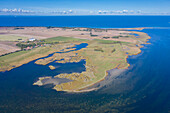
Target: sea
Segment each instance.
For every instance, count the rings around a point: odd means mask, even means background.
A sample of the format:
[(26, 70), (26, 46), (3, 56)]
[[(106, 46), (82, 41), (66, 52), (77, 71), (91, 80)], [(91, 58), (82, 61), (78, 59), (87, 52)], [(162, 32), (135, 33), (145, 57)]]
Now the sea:
[[(80, 93), (73, 93), (59, 92), (52, 89), (53, 85), (46, 85), (41, 87), (32, 85), (36, 80), (40, 77), (45, 76), (51, 76), (62, 73), (68, 73), (85, 71), (85, 61), (81, 61), (77, 63), (67, 63), (63, 64), (59, 63), (53, 64), (57, 67), (55, 70), (51, 70), (46, 66), (37, 65), (32, 61), (19, 67), (7, 72), (0, 72), (0, 113), (14, 113), (27, 112), (31, 113), (33, 112), (37, 113), (42, 112), (46, 113), (50, 112), (54, 112), (58, 113), (62, 112), (71, 113), (69, 112), (86, 113), (135, 113), (170, 113), (170, 16), (0, 16), (0, 26), (42, 26), (46, 27), (50, 26), (57, 27), (78, 27), (101, 28), (125, 28), (146, 27), (141, 31), (147, 33), (152, 38), (147, 42), (151, 44), (145, 44), (143, 48), (141, 48), (142, 52), (137, 55), (129, 56), (127, 60), (130, 65), (128, 69), (117, 72), (110, 70), (108, 78), (102, 83), (101, 88), (95, 91)], [(86, 43), (85, 45), (77, 45), (77, 50), (86, 47)]]

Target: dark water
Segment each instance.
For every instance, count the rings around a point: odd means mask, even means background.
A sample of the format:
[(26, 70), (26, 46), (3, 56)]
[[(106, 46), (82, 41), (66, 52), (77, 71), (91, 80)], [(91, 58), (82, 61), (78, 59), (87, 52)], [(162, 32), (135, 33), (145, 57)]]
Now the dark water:
[(47, 26), (66, 27), (84, 27), (103, 28), (118, 28), (137, 27), (169, 27), (170, 17), (170, 16), (0, 16), (0, 26)]
[(93, 16), (53, 17), (14, 17), (0, 16), (0, 26), (62, 26), (66, 26), (70, 27), (74, 26), (83, 27), (98, 27), (102, 28), (125, 27), (155, 27), (155, 29), (146, 29), (142, 31), (148, 33), (152, 38), (148, 41), (152, 44), (146, 45), (142, 49), (142, 53), (138, 55), (129, 57), (128, 61), (131, 65), (128, 70), (124, 70), (118, 74), (120, 76), (111, 76), (114, 74), (112, 71), (108, 82), (104, 84), (102, 88), (97, 91), (87, 93), (71, 94), (56, 91), (51, 89), (50, 84), (42, 87), (34, 86), (32, 84), (36, 81), (39, 76), (48, 75), (50, 76), (54, 74), (66, 72), (67, 73), (75, 72), (79, 71), (80, 72), (84, 70), (83, 64), (86, 62), (82, 61), (78, 63), (58, 64), (55, 65), (59, 67), (56, 70), (52, 71), (46, 66), (35, 65), (31, 62), (20, 67), (4, 73), (0, 73), (0, 112), (71, 112), (113, 112), (146, 113), (168, 113), (170, 110), (170, 71), (169, 66), (170, 62), (169, 58), (170, 58), (170, 16)]

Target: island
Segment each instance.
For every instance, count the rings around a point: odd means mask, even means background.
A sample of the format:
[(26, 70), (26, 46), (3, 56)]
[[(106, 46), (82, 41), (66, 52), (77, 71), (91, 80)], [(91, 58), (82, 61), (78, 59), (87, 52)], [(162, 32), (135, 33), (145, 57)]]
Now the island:
[[(147, 42), (150, 37), (146, 33), (139, 31), (145, 28), (127, 28), (111, 29), (87, 28), (53, 27), (0, 27), (0, 44), (3, 43), (4, 47), (8, 47), (5, 43), (12, 44), (15, 49), (8, 51), (10, 52), (5, 51), (0, 57), (0, 71), (8, 71), (15, 68), (34, 60), (36, 65), (47, 65), (52, 62), (59, 63), (68, 63), (79, 62), (83, 60), (86, 62), (85, 65), (86, 70), (80, 73), (63, 73), (53, 76), (40, 77), (33, 85), (42, 86), (47, 84), (41, 81), (52, 79), (49, 83), (54, 85), (53, 89), (58, 91), (75, 92), (84, 92), (86, 88), (95, 84), (105, 79), (107, 75), (107, 71), (113, 69), (126, 69), (130, 66), (127, 62), (128, 56), (135, 55), (139, 54), (141, 52), (140, 48), (142, 48), (144, 44), (148, 44)], [(53, 83), (54, 79), (56, 80), (61, 79), (67, 79), (68, 82), (61, 83), (57, 84)], [(52, 65), (49, 65), (49, 68), (54, 71), (57, 68)], [(81, 46), (81, 48), (79, 47), (76, 48), (76, 46)]]

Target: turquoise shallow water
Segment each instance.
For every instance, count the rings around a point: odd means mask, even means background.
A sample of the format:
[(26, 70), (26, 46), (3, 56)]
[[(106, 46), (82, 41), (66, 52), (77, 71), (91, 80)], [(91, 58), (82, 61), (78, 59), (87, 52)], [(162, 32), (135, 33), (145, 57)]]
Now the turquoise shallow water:
[[(78, 63), (56, 64), (59, 68), (55, 70), (55, 73), (51, 72), (51, 71), (48, 67), (35, 65), (31, 62), (13, 70), (4, 73), (0, 73), (0, 112), (71, 112), (119, 112), (142, 113), (146, 112), (151, 113), (168, 113), (170, 110), (170, 72), (169, 68), (170, 60), (170, 31), (169, 27), (170, 17), (168, 16), (99, 16), (90, 16), (82, 17), (84, 16), (76, 17), (43, 17), (39, 23), (33, 22), (41, 17), (16, 17), (0, 16), (0, 26), (19, 26), (23, 25), (24, 26), (28, 25), (27, 19), (33, 20), (28, 22), (30, 26), (38, 25), (43, 26), (49, 25), (54, 26), (66, 26), (99, 27), (103, 28), (112, 27), (157, 27), (154, 29), (144, 29), (143, 32), (146, 32), (152, 38), (148, 41), (152, 44), (146, 45), (142, 48), (142, 52), (138, 55), (133, 56), (129, 56), (128, 61), (131, 65), (128, 70), (122, 71), (118, 76), (109, 78), (107, 83), (103, 85), (103, 87), (97, 91), (89, 92), (87, 93), (71, 94), (56, 91), (51, 89), (52, 85), (48, 85), (41, 87), (31, 85), (37, 80), (39, 76), (48, 75), (52, 75), (58, 73), (66, 72), (70, 73), (84, 70), (84, 66), (85, 60)], [(110, 76), (114, 75), (112, 72)], [(13, 19), (15, 23), (12, 22)], [(56, 21), (49, 21), (54, 20)]]

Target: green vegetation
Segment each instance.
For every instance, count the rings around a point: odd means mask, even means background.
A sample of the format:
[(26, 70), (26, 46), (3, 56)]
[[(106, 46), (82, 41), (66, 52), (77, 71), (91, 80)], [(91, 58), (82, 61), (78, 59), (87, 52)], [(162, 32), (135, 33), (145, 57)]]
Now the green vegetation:
[(54, 28), (56, 27), (51, 26), (49, 26), (45, 28), (49, 29)]
[(24, 42), (19, 42), (21, 43), (17, 43), (16, 46), (21, 47), (21, 50), (25, 49), (24, 48), (36, 46), (36, 45), (38, 45), (33, 42), (26, 43)]
[(62, 43), (65, 42), (63, 43), (70, 42), (76, 42), (83, 41), (87, 41), (87, 39), (81, 39), (69, 37), (52, 37), (54, 38), (50, 38), (43, 40), (41, 40), (45, 43)]
[(91, 34), (93, 33), (91, 32), (90, 31), (90, 36), (93, 37), (97, 37), (98, 35)]
[(119, 36), (114, 36), (111, 38), (117, 38), (118, 40)]
[(42, 47), (40, 48), (36, 48), (30, 51), (21, 51), (13, 53), (3, 56), (0, 57), (0, 71), (3, 71), (10, 70), (15, 67), (17, 67), (21, 65), (29, 62), (36, 59), (47, 55), (53, 52), (54, 50), (52, 48), (46, 47)]
[(96, 48), (98, 49), (94, 49), (94, 51), (98, 51), (105, 52), (101, 49), (103, 48)]
[(121, 42), (123, 41), (119, 42), (121, 41), (108, 40), (96, 39), (94, 40), (102, 44), (110, 44), (123, 43), (128, 43), (126, 42)]
[(72, 31), (83, 31), (79, 28), (75, 28), (77, 29), (73, 29)]
[(91, 34), (91, 37), (97, 37), (99, 35), (95, 35)]
[(25, 29), (23, 28), (17, 27), (15, 28), (14, 29), (14, 30)]
[(40, 46), (46, 44), (50, 44), (54, 45), (60, 43), (75, 42), (84, 41), (88, 41), (85, 39), (81, 39), (69, 37), (52, 37), (54, 38), (50, 38), (42, 40), (30, 41), (24, 42), (20, 42), (16, 44), (16, 46), (21, 47), (22, 51), (24, 48), (31, 47)]
[(119, 36), (107, 37), (103, 37), (104, 39), (115, 38), (113, 39), (118, 39), (120, 37), (126, 37), (126, 38), (130, 36), (123, 36), (121, 35)]
[(109, 37), (102, 37), (105, 39), (111, 38)]
[(22, 50), (18, 50), (14, 52), (5, 53), (7, 54), (0, 55), (0, 57), (5, 56), (12, 53), (20, 52)]
[(123, 37), (128, 38), (129, 36), (128, 35), (124, 36), (120, 35), (118, 36), (114, 36), (110, 38), (113, 38), (118, 39), (119, 37)]
[(116, 51), (115, 47), (111, 52), (112, 52), (112, 53)]

